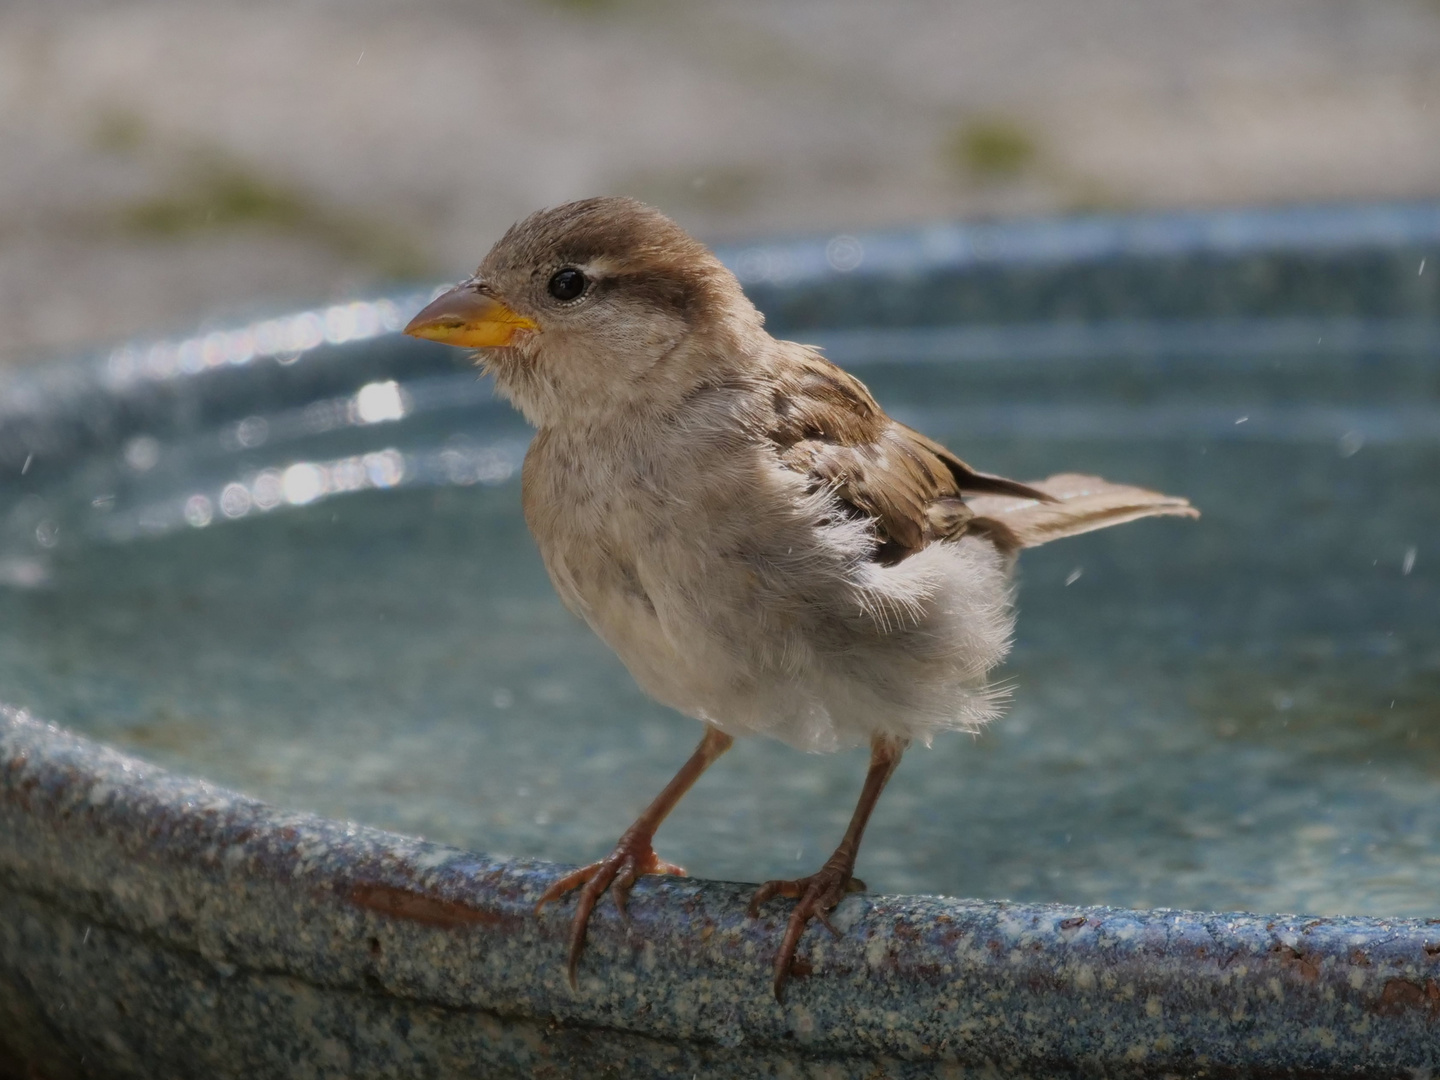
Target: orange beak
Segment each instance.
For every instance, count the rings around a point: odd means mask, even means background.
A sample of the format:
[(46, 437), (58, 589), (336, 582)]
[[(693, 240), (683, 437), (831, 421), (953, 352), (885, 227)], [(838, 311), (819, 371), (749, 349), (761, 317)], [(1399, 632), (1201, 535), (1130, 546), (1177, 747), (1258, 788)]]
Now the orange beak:
[(481, 291), (478, 281), (471, 280), (438, 297), (414, 316), (404, 329), (405, 334), (454, 346), (476, 348), (504, 347), (510, 345), (518, 331), (538, 331), (538, 325), (532, 320), (516, 313), (500, 301)]

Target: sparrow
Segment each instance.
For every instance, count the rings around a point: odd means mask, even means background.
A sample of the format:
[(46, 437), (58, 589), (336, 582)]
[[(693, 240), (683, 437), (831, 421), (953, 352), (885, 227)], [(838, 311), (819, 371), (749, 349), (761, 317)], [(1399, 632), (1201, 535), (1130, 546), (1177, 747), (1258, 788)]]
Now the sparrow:
[(560, 599), (614, 650), (645, 692), (704, 725), (697, 749), (605, 858), (553, 882), (535, 910), (579, 888), (566, 969), (573, 989), (591, 912), (608, 889), (622, 914), (639, 875), (685, 873), (653, 851), (654, 832), (695, 781), (741, 735), (766, 735), (805, 751), (825, 752), (869, 744), (870, 764), (853, 817), (832, 856), (810, 876), (762, 883), (749, 903), (752, 916), (776, 896), (796, 900), (774, 959), (773, 992), (782, 1001), (803, 933), (813, 919), (837, 934), (827, 915), (848, 892), (865, 888), (852, 872), (869, 816), (907, 747), (949, 730), (974, 732), (999, 713), (1005, 695), (988, 678), (1009, 649), (1013, 622), (1011, 574), (1020, 549), (1153, 515), (1197, 516), (1187, 500), (1072, 473), (1027, 484), (977, 471), (943, 446), (887, 416), (863, 384), (809, 346), (773, 338), (735, 277), (710, 250), (657, 210), (630, 198), (601, 196), (539, 211), (508, 229), (470, 278), (424, 307), (404, 330), (413, 336), (476, 350), (477, 363), (537, 430), (521, 471), (524, 515)]

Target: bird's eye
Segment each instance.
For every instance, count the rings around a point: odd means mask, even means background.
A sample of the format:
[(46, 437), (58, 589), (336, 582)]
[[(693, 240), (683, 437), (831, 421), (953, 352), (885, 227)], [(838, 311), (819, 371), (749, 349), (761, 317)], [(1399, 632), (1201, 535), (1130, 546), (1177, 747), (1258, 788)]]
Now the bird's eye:
[(568, 301), (573, 300), (580, 296), (584, 291), (588, 282), (584, 273), (574, 268), (565, 268), (556, 272), (550, 279), (548, 285), (548, 292), (555, 299), (561, 301)]

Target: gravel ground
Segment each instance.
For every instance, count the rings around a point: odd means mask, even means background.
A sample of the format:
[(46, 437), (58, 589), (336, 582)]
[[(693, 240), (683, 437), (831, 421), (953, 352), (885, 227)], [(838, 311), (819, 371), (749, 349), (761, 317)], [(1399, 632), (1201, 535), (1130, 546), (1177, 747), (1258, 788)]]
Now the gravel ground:
[(470, 269), (502, 228), (533, 208), (588, 194), (625, 191), (659, 204), (710, 240), (778, 231), (847, 230), (930, 219), (1126, 208), (1440, 196), (1440, 0), (891, 0), (740, 0), (722, 5), (656, 0), (416, 0), (405, 5), (363, 1), (12, 0), (0, 15), (0, 365), (70, 353), (134, 335), (183, 331), (241, 315), (370, 291), (401, 278), (457, 277)]

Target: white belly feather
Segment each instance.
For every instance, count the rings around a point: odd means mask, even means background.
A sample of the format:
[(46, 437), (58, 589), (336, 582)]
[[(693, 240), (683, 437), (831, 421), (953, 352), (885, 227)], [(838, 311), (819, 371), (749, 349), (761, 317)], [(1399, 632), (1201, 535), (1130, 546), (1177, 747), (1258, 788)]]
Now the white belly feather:
[[(804, 493), (804, 478), (780, 466), (762, 447), (728, 442), (698, 454), (692, 431), (684, 453), (668, 454), (664, 445), (598, 455), (591, 430), (583, 458), (548, 431), (537, 437), (525, 466), (526, 514), (559, 595), (613, 648), (642, 687), (660, 701), (734, 735), (763, 733), (805, 750), (824, 751), (865, 743), (878, 733), (927, 742), (941, 729), (974, 730), (997, 713), (1002, 695), (987, 687), (986, 675), (1007, 653), (1012, 625), (1008, 560), (978, 536), (933, 545), (891, 567), (870, 560), (872, 541), (865, 524), (838, 515), (828, 492)], [(675, 491), (704, 491), (704, 499), (677, 500)]]

